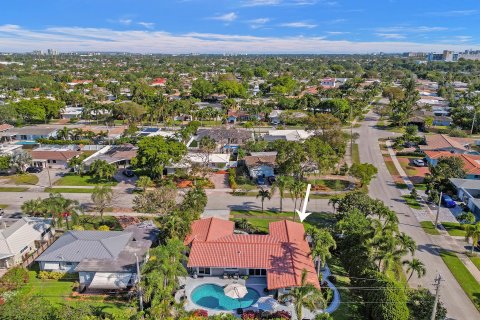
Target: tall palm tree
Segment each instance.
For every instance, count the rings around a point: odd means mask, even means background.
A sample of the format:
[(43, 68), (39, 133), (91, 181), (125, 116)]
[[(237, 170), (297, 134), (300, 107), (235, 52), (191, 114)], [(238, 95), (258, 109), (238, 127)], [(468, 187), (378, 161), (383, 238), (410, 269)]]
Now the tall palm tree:
[(307, 282), (307, 271), (303, 268), (301, 276), (301, 283), (299, 287), (295, 287), (289, 291), (291, 292), (285, 294), (280, 297), (280, 300), (293, 300), (294, 309), (298, 320), (303, 318), (303, 307), (311, 311), (318, 309), (324, 309), (327, 303), (320, 290), (316, 288), (313, 284)]
[(465, 225), (465, 232), (466, 230), (465, 240), (468, 241), (471, 239), (472, 241), (471, 253), (473, 254), (475, 248), (479, 240), (480, 236), (480, 222), (478, 222), (474, 225)]
[(410, 274), (407, 280), (407, 282), (409, 281), (415, 272), (416, 272), (419, 278), (425, 276), (426, 272), (426, 269), (424, 264), (420, 260), (416, 258), (412, 258), (412, 260), (407, 260), (403, 261), (403, 265), (407, 265), (407, 273), (410, 272)]
[(415, 254), (416, 248), (416, 243), (411, 236), (408, 235), (402, 232), (401, 234), (396, 235), (396, 237), (400, 246), (402, 247), (402, 249), (409, 251), (412, 256)]
[(285, 192), (289, 187), (292, 182), (292, 181), (291, 177), (282, 175), (277, 177), (275, 182), (273, 185), (272, 190), (278, 189), (280, 197), (280, 212), (283, 212), (283, 201), (285, 194)]
[(290, 197), (291, 197), (294, 202), (293, 221), (295, 221), (296, 217), (296, 213), (295, 212), (297, 208), (297, 203), (305, 191), (306, 187), (306, 183), (304, 181), (300, 180), (294, 180), (289, 186)]
[(104, 212), (105, 210), (112, 202), (114, 194), (112, 188), (108, 186), (95, 186), (91, 195), (91, 199), (96, 209), (100, 214), (102, 225), (104, 222)]
[(69, 138), (70, 130), (68, 127), (64, 126), (64, 127), (58, 130), (57, 133), (57, 137), (61, 139), (66, 140)]
[(262, 210), (261, 210), (263, 214), (264, 208), (264, 203), (265, 199), (271, 199), (271, 195), (270, 191), (266, 189), (260, 188), (256, 197), (257, 198), (261, 197)]
[(337, 207), (341, 200), (342, 199), (338, 196), (334, 196), (330, 198), (328, 202), (329, 205), (332, 205), (334, 211), (334, 215), (336, 213)]
[(26, 201), (22, 204), (21, 209), (24, 214), (35, 216), (37, 215), (44, 214), (45, 210), (45, 206), (43, 204), (42, 199), (38, 198), (39, 199), (34, 199)]
[(316, 258), (317, 262), (317, 276), (320, 276), (320, 271), (322, 266), (326, 261), (326, 259), (331, 257), (330, 249), (336, 249), (336, 243), (330, 232), (326, 229), (322, 228), (322, 230), (312, 226), (307, 229), (307, 234), (311, 235), (312, 243), (312, 255)]

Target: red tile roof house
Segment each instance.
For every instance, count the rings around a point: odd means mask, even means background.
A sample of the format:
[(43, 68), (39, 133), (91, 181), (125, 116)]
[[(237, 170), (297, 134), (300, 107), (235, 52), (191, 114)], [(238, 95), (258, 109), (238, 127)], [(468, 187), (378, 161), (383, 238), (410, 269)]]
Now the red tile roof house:
[(443, 134), (437, 134), (433, 135), (428, 135), (425, 137), (427, 145), (420, 146), (421, 151), (446, 151), (459, 154), (466, 153), (470, 152), (470, 146), (474, 141), (473, 139), (465, 138), (461, 138), (451, 137), (447, 135)]
[(309, 245), (305, 238), (305, 232), (303, 224), (285, 220), (269, 223), (269, 235), (262, 235), (240, 234), (234, 233), (234, 222), (212, 217), (194, 221), (191, 228), (191, 233), (186, 237), (184, 244), (190, 247), (188, 266), (190, 273), (206, 277), (222, 277), (227, 274), (242, 276), (265, 278), (268, 290), (277, 290), (281, 294), (290, 288), (301, 285), (301, 277), (303, 270), (307, 270), (307, 281), (320, 288)]
[(430, 166), (436, 166), (439, 158), (446, 157), (457, 157), (461, 159), (463, 163), (463, 168), (465, 172), (465, 179), (471, 179), (480, 180), (480, 155), (466, 154), (456, 154), (446, 151), (425, 151), (426, 159)]

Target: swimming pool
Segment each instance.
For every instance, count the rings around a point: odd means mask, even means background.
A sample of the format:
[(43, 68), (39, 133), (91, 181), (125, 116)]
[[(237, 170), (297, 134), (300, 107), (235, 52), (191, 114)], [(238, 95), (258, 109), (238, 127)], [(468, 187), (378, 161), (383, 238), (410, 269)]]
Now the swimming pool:
[(191, 295), (191, 300), (196, 304), (203, 307), (216, 310), (233, 310), (239, 308), (246, 308), (250, 306), (255, 303), (259, 299), (260, 295), (257, 291), (251, 288), (247, 288), (248, 292), (247, 295), (240, 299), (235, 299), (225, 296), (223, 287), (215, 284), (206, 284), (198, 286), (194, 289)]

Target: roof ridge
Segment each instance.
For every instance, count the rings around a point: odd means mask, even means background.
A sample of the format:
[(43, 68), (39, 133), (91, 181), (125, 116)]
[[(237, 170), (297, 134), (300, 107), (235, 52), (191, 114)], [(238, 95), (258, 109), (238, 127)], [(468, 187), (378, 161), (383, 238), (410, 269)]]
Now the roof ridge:
[[(108, 238), (104, 239), (100, 239), (99, 241), (105, 249), (112, 257), (112, 258), (116, 258), (116, 257), (109, 249), (105, 244), (104, 241), (105, 240), (122, 236), (125, 234), (130, 234), (129, 241), (133, 236), (133, 232), (123, 232), (122, 230), (122, 232), (118, 234)], [(123, 250), (122, 248), (121, 252)], [(128, 245), (128, 242), (127, 243)]]

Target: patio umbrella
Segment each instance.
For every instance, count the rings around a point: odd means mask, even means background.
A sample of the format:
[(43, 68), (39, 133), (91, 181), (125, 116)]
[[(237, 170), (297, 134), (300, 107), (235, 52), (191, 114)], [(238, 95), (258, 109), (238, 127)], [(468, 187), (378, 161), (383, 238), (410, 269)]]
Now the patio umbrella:
[(268, 311), (272, 310), (278, 306), (278, 301), (272, 297), (268, 296), (263, 296), (265, 297), (260, 297), (257, 301), (255, 305), (258, 309), (264, 310), (268, 310)]
[(238, 283), (235, 283), (225, 286), (224, 290), (224, 294), (227, 296), (231, 298), (238, 299), (243, 298), (248, 292), (247, 288), (243, 285)]

